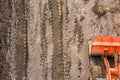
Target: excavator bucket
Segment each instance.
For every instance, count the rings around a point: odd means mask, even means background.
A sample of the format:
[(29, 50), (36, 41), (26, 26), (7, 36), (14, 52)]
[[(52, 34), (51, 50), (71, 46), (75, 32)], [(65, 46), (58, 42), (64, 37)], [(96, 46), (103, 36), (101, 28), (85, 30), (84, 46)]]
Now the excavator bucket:
[(116, 53), (120, 53), (120, 37), (105, 36), (100, 36), (100, 37), (95, 38), (91, 41), (89, 43), (89, 53), (90, 55), (99, 56), (104, 56), (102, 55), (110, 56), (114, 54), (112, 53), (118, 52)]
[[(91, 41), (89, 43), (89, 54), (95, 56), (104, 56), (104, 63), (106, 67), (106, 78), (98, 78), (95, 80), (120, 80), (120, 37), (105, 36), (101, 36), (96, 38), (95, 38)], [(115, 65), (111, 68), (109, 64), (110, 63), (106, 56), (114, 56), (114, 64), (112, 65)]]

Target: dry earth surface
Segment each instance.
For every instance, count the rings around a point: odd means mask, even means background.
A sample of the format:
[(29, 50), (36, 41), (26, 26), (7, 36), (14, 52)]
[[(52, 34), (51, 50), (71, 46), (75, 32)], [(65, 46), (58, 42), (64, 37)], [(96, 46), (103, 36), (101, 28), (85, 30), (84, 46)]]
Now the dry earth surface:
[[(0, 80), (88, 80), (90, 75), (90, 68), (96, 64), (96, 59), (89, 58), (88, 51), (88, 41), (91, 39), (101, 35), (108, 36), (120, 36), (120, 0), (0, 0)], [(102, 62), (97, 59), (100, 63)]]

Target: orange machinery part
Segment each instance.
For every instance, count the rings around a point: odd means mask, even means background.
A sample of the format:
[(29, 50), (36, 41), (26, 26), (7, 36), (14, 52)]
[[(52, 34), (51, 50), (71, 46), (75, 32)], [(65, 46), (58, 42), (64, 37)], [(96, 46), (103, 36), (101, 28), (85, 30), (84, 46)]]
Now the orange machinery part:
[(116, 75), (117, 74), (117, 70), (114, 68), (110, 68), (110, 72), (112, 75)]
[[(119, 73), (117, 72), (117, 68), (110, 68), (109, 61), (107, 60), (107, 58), (104, 57), (104, 62), (106, 67), (106, 72), (108, 73), (106, 74), (106, 80), (116, 80), (118, 78), (115, 75), (117, 75)], [(114, 75), (114, 76), (113, 76)]]
[(114, 58), (114, 68), (110, 68), (109, 62), (107, 58), (105, 57), (104, 57), (104, 61), (106, 68), (107, 74), (106, 75), (106, 79), (109, 80), (120, 80), (120, 37), (105, 36), (100, 36), (102, 37), (98, 37), (94, 39), (90, 42), (89, 47), (90, 50), (89, 51), (90, 55), (92, 55), (96, 56), (94, 55), (98, 56), (112, 56), (113, 54)]
[(90, 53), (89, 51), (90, 55), (93, 55), (100, 56), (104, 55), (109, 56), (113, 55), (113, 53), (116, 53), (114, 52), (119, 53), (120, 53), (120, 37), (104, 36), (99, 36), (101, 37), (98, 37), (92, 40), (90, 44)]

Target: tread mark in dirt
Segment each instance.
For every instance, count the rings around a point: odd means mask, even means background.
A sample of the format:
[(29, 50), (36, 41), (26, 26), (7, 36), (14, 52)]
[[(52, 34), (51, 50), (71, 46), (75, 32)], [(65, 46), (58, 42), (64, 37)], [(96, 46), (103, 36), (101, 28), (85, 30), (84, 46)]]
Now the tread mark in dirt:
[(71, 54), (69, 49), (70, 47), (70, 40), (72, 40), (68, 37), (71, 37), (69, 35), (69, 31), (70, 27), (66, 25), (68, 22), (68, 16), (69, 12), (68, 7), (67, 0), (63, 0), (62, 2), (61, 0), (61, 15), (63, 15), (63, 23), (64, 27), (63, 38), (63, 51), (64, 65), (64, 80), (70, 80), (71, 79), (70, 75), (71, 63)]
[[(74, 34), (74, 35), (78, 35), (78, 43), (79, 41), (78, 48), (78, 52), (82, 51), (80, 50), (83, 44), (84, 38), (83, 39), (82, 27), (79, 23), (78, 19), (76, 17), (74, 23), (75, 23)], [(81, 21), (82, 21), (82, 20), (81, 19)]]
[(51, 11), (52, 17), (52, 30), (53, 38), (54, 48), (54, 52), (52, 58), (52, 79), (55, 80), (64, 80), (64, 66), (63, 51), (63, 38), (62, 40), (63, 36), (62, 30), (63, 22), (62, 23), (63, 18), (62, 15), (58, 15), (61, 14), (61, 11), (59, 10), (60, 8), (58, 1), (54, 0), (48, 0), (49, 2), (49, 7)]
[(44, 8), (43, 16), (41, 26), (41, 41), (42, 53), (40, 55), (40, 60), (41, 58), (40, 62), (41, 60), (42, 70), (42, 74), (43, 80), (47, 80), (47, 72), (48, 74), (47, 69), (48, 69), (47, 65), (48, 67), (47, 60), (47, 44), (46, 31), (46, 24), (47, 14), (46, 10), (47, 6), (45, 3)]
[(16, 75), (16, 80), (21, 80), (25, 79), (26, 75), (27, 76), (26, 74), (27, 70), (26, 72), (27, 59), (26, 61), (28, 52), (27, 49), (27, 24), (26, 20), (25, 16), (26, 18), (25, 10), (26, 4), (25, 6), (25, 1), (22, 0), (16, 1), (13, 0), (12, 4), (13, 4), (15, 8), (14, 9), (12, 13), (16, 14), (15, 15), (16, 20), (14, 26), (12, 26), (16, 32), (15, 36), (14, 34), (15, 38), (14, 37), (15, 45), (14, 43), (16, 51), (15, 54), (15, 59), (14, 63), (16, 67), (15, 68), (16, 73), (17, 77)]
[[(82, 31), (82, 27), (79, 23), (79, 21), (80, 21), (82, 22), (84, 18), (85, 17), (81, 17), (81, 18), (82, 19), (78, 20), (76, 16), (74, 23), (75, 23), (74, 34), (74, 36), (78, 35), (77, 39), (78, 37), (78, 44), (79, 42), (78, 47), (78, 52), (80, 52), (83, 45), (84, 38), (83, 35)], [(78, 60), (78, 64), (79, 74), (83, 74), (82, 73), (81, 60), (79, 58)], [(82, 76), (78, 75), (78, 79), (79, 78)]]
[(10, 80), (9, 71), (9, 67), (10, 69), (9, 64), (6, 59), (7, 51), (8, 48), (7, 43), (7, 27), (11, 26), (10, 25), (9, 20), (6, 19), (10, 19), (10, 11), (9, 13), (10, 10), (9, 5), (10, 7), (9, 2), (10, 1), (5, 1), (5, 2), (2, 0), (0, 2), (0, 80)]

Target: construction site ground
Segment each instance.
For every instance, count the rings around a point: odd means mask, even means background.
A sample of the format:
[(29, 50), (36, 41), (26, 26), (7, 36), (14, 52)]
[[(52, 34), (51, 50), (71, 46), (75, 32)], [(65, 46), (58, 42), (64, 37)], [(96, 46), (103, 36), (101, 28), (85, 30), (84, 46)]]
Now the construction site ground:
[[(95, 66), (101, 66), (103, 72), (105, 68), (102, 57), (90, 57), (88, 47), (88, 41), (96, 37), (101, 36), (120, 36), (120, 0), (0, 0), (0, 80), (88, 80), (90, 77), (90, 75), (95, 75), (90, 71), (97, 71), (94, 69), (100, 70), (100, 68)], [(98, 76), (101, 77), (105, 77), (105, 72)], [(101, 74), (101, 71), (99, 73), (96, 74)]]

